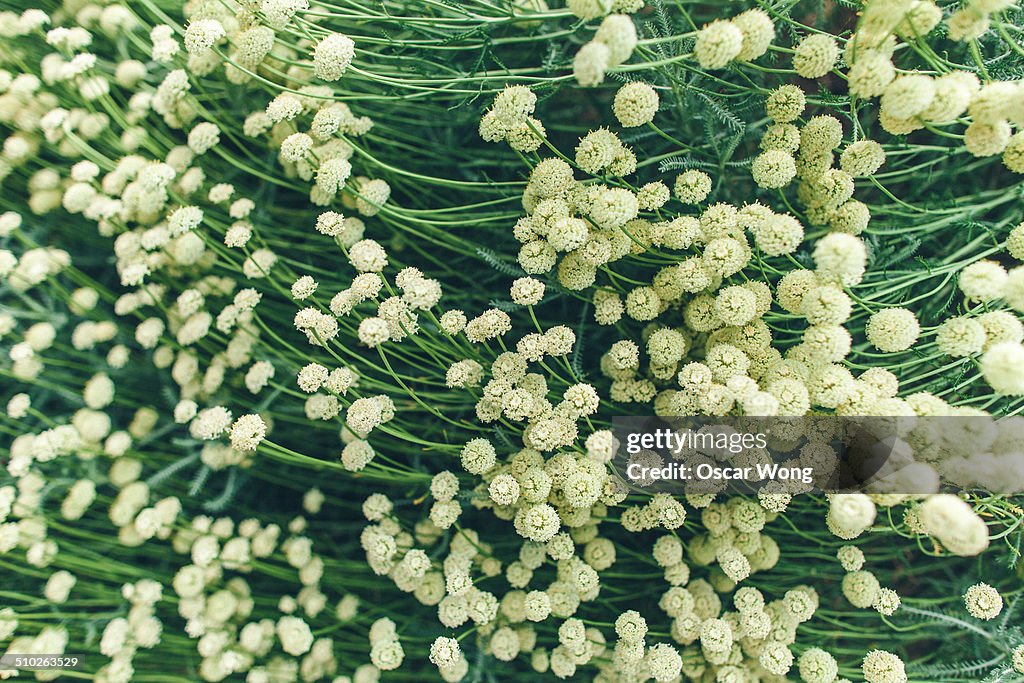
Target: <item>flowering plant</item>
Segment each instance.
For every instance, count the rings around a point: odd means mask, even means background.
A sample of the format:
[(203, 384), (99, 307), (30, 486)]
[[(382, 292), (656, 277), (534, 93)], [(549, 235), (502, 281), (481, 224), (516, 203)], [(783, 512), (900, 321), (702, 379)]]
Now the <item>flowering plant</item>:
[[(1024, 11), (1012, 0), (706, 3), (629, 0), (510, 0), (338, 2), (326, 0), (51, 1), (0, 11), (0, 346), (4, 350), (0, 496), (0, 646), (9, 654), (83, 653), (77, 671), (35, 671), (37, 680), (196, 681), (547, 680), (773, 682), (1024, 680), (1024, 633), (1014, 624), (1021, 583), (1024, 398), (1024, 80)], [(958, 445), (921, 437), (934, 461), (908, 461), (931, 489), (820, 493), (765, 487), (755, 495), (638, 493), (615, 479), (613, 417), (622, 416), (1000, 418), (1003, 431), (970, 433), (979, 487), (944, 490), (934, 464)], [(795, 465), (819, 462), (821, 443), (795, 454)]]

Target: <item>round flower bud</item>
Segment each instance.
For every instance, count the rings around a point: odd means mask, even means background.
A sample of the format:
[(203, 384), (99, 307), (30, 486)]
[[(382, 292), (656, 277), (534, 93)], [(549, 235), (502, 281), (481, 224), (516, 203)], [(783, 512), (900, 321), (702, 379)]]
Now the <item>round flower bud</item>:
[(387, 264), (387, 255), (383, 247), (374, 240), (364, 239), (352, 245), (349, 249), (349, 261), (358, 272), (381, 272)]
[(868, 571), (861, 570), (847, 573), (842, 582), (842, 589), (843, 593), (852, 605), (859, 608), (866, 608), (871, 606), (877, 598), (880, 588), (877, 578)]
[(850, 494), (835, 494), (831, 497), (829, 510), (826, 519), (829, 529), (838, 536), (845, 539), (850, 539), (858, 537), (873, 524), (876, 516), (876, 506), (866, 494), (852, 493)]
[(524, 603), (525, 613), (526, 619), (533, 622), (540, 622), (545, 620), (551, 614), (551, 599), (547, 592), (534, 590), (527, 593)]
[(581, 139), (575, 150), (575, 159), (578, 166), (587, 173), (597, 174), (612, 163), (623, 145), (616, 134), (605, 128), (600, 128), (589, 132)]
[(384, 204), (388, 201), (391, 191), (390, 185), (384, 179), (373, 179), (362, 182), (358, 187), (359, 196), (356, 200), (356, 208), (358, 212), (364, 216), (373, 216), (379, 213)]
[(526, 86), (518, 85), (516, 86), (508, 86), (495, 97), (491, 110), (500, 120), (508, 124), (523, 120), (535, 112), (537, 96)]
[(975, 93), (968, 108), (968, 113), (975, 122), (992, 123), (1008, 117), (1012, 103), (1018, 94), (1018, 84), (999, 80), (982, 85)]
[(643, 321), (652, 320), (658, 316), (662, 309), (662, 301), (654, 289), (650, 287), (636, 287), (628, 293), (625, 302), (625, 313), (635, 320)]
[(741, 613), (760, 611), (764, 609), (765, 603), (764, 596), (758, 589), (750, 587), (744, 587), (739, 589), (734, 593), (733, 598), (734, 605), (737, 611)]
[(206, 19), (191, 22), (185, 32), (184, 39), (184, 44), (189, 55), (199, 55), (212, 46), (225, 35), (224, 27), (217, 19)]
[(543, 299), (545, 288), (543, 283), (533, 278), (527, 277), (518, 279), (513, 282), (510, 292), (513, 301), (520, 305), (534, 305), (538, 303)]
[(928, 496), (917, 509), (917, 515), (925, 532), (937, 538), (949, 551), (961, 556), (975, 556), (988, 547), (990, 540), (988, 528), (984, 521), (976, 514), (969, 503), (952, 494), (937, 494)]
[(539, 274), (549, 272), (555, 265), (557, 261), (557, 254), (554, 248), (545, 240), (537, 240), (523, 245), (518, 253), (517, 260), (525, 272), (532, 274)]
[(832, 70), (839, 55), (839, 49), (837, 43), (831, 35), (821, 34), (813, 34), (804, 38), (796, 48), (793, 58), (793, 67), (801, 77), (809, 79), (816, 79), (824, 76)]
[(648, 84), (637, 81), (628, 83), (620, 88), (615, 95), (613, 103), (613, 111), (622, 126), (629, 128), (641, 126), (652, 121), (659, 105), (659, 98), (657, 92)]
[(1024, 395), (1024, 346), (1019, 342), (1001, 342), (991, 346), (982, 356), (980, 363), (980, 368), (983, 376), (990, 386), (999, 394), (1016, 396)]
[(770, 256), (778, 256), (791, 253), (797, 249), (803, 240), (804, 234), (804, 228), (796, 218), (787, 214), (773, 214), (767, 218), (762, 226), (754, 231), (754, 242), (761, 251)]
[(876, 312), (871, 315), (865, 327), (867, 339), (870, 344), (879, 350), (888, 353), (892, 353), (906, 350), (915, 343), (920, 333), (920, 326), (913, 312), (904, 308), (886, 308)]
[(799, 148), (800, 136), (799, 129), (794, 125), (790, 123), (776, 123), (767, 128), (759, 143), (762, 150), (780, 150), (793, 153)]
[(490, 642), (490, 652), (497, 660), (507, 662), (512, 661), (517, 657), (520, 652), (520, 643), (519, 638), (515, 630), (507, 626), (499, 627), (492, 635)]
[(796, 174), (795, 160), (791, 154), (782, 150), (768, 150), (757, 156), (752, 163), (751, 170), (754, 181), (761, 187), (768, 189), (775, 189), (784, 187), (792, 181)]
[(875, 649), (865, 655), (862, 665), (865, 683), (907, 683), (908, 679), (905, 670), (904, 662), (896, 655), (889, 652)]
[(858, 284), (862, 279), (866, 266), (867, 255), (864, 243), (860, 238), (842, 233), (832, 233), (820, 239), (816, 245), (812, 255), (817, 268), (817, 274), (830, 280), (835, 280), (845, 286), (852, 286)]
[(621, 177), (635, 173), (637, 166), (637, 159), (635, 153), (628, 147), (622, 146), (617, 152), (615, 157), (607, 169), (610, 175)]
[(493, 468), (496, 462), (496, 453), (494, 447), (485, 438), (478, 438), (470, 441), (463, 447), (461, 454), (461, 459), (463, 467), (466, 471), (472, 474), (483, 474)]
[(670, 199), (670, 192), (667, 186), (659, 181), (647, 183), (638, 190), (637, 197), (640, 209), (648, 211), (659, 209)]
[(715, 618), (711, 618), (704, 621), (700, 628), (700, 642), (703, 649), (708, 652), (713, 653), (724, 653), (728, 651), (732, 648), (734, 637), (731, 624), (723, 619)]
[(202, 154), (218, 144), (220, 137), (220, 131), (217, 125), (209, 122), (203, 122), (196, 125), (190, 132), (188, 138), (188, 147), (197, 154)]
[(936, 331), (936, 342), (940, 352), (956, 357), (968, 356), (981, 352), (985, 342), (985, 332), (981, 324), (975, 319), (964, 317), (955, 317), (943, 322)]
[(960, 272), (958, 284), (961, 291), (970, 302), (983, 302), (1001, 298), (1008, 279), (1007, 271), (998, 263), (988, 260), (980, 260), (967, 266)]
[(531, 173), (528, 186), (534, 190), (540, 199), (557, 197), (568, 191), (574, 183), (573, 172), (568, 163), (559, 158), (549, 158), (538, 163)]
[(957, 119), (967, 108), (973, 95), (979, 89), (979, 84), (975, 75), (960, 71), (956, 71), (934, 79), (935, 93), (931, 105), (921, 115), (922, 119), (935, 123), (946, 123)]
[(1010, 170), (1019, 174), (1024, 174), (1024, 131), (1020, 131), (1012, 136), (1003, 153), (1002, 160), (1004, 165)]
[(837, 558), (844, 569), (848, 572), (857, 571), (862, 569), (865, 560), (863, 552), (855, 546), (849, 545), (841, 547), (837, 552)]
[(606, 229), (619, 228), (637, 216), (639, 207), (636, 195), (624, 188), (606, 188), (597, 195), (590, 210), (590, 216), (599, 228)]
[(674, 193), (679, 200), (687, 204), (698, 204), (706, 200), (712, 188), (712, 180), (705, 172), (692, 169), (682, 172), (676, 179), (674, 186)]
[(521, 152), (533, 152), (540, 148), (546, 138), (546, 132), (542, 122), (532, 117), (528, 117), (522, 121), (516, 123), (508, 132), (505, 139), (511, 148)]
[(870, 210), (867, 205), (857, 200), (850, 199), (829, 215), (828, 220), (829, 227), (835, 232), (840, 232), (853, 235), (859, 235), (867, 228), (871, 218)]
[(646, 666), (654, 680), (661, 683), (678, 680), (682, 670), (683, 662), (681, 656), (672, 645), (665, 643), (659, 643), (649, 648), (645, 660)]
[(514, 505), (518, 500), (520, 493), (520, 489), (519, 484), (511, 474), (501, 474), (494, 478), (489, 485), (488, 490), (490, 497), (496, 504), (505, 506)]
[(872, 606), (876, 611), (885, 616), (891, 616), (899, 609), (901, 602), (899, 595), (893, 590), (888, 588), (882, 588), (879, 592), (873, 605)]
[(1004, 342), (1014, 342), (1019, 343), (1024, 340), (1024, 324), (1014, 315), (1007, 311), (995, 310), (982, 314), (977, 318), (984, 328), (986, 335), (986, 341), (983, 350), (987, 350), (996, 344)]
[(452, 667), (458, 663), (463, 657), (458, 643), (455, 639), (447, 637), (437, 637), (433, 642), (430, 648), (429, 658), (430, 662), (442, 669)]
[(541, 503), (525, 508), (520, 508), (515, 517), (515, 527), (517, 532), (527, 539), (538, 542), (545, 542), (554, 536), (560, 528), (560, 519), (555, 509), (546, 503)]
[(290, 135), (282, 142), (280, 150), (280, 155), (283, 160), (291, 162), (297, 162), (305, 159), (309, 153), (313, 145), (313, 139), (308, 135), (304, 133), (295, 133)]
[(1024, 221), (1010, 230), (1006, 242), (1006, 249), (1011, 256), (1019, 260), (1024, 260)]
[(548, 242), (556, 251), (567, 252), (578, 249), (586, 244), (589, 233), (586, 222), (582, 218), (565, 217), (557, 218), (548, 230)]
[(362, 320), (359, 325), (357, 332), (358, 337), (361, 342), (372, 348), (379, 346), (391, 338), (390, 328), (386, 320), (376, 317), (370, 317)]
[(732, 18), (730, 23), (739, 28), (743, 36), (743, 40), (741, 48), (735, 59), (739, 61), (752, 61), (765, 54), (775, 36), (775, 28), (772, 19), (762, 10), (754, 8), (743, 12)]
[(266, 435), (267, 427), (262, 418), (256, 414), (248, 414), (238, 418), (232, 426), (230, 432), (230, 440), (232, 448), (241, 451), (254, 451)]
[(842, 140), (843, 131), (841, 122), (833, 116), (821, 115), (812, 118), (801, 130), (801, 141), (800, 148), (803, 153), (824, 154), (838, 147)]
[(786, 123), (796, 120), (802, 113), (806, 105), (806, 98), (804, 92), (797, 86), (788, 84), (779, 87), (771, 92), (766, 101), (766, 114), (777, 123)]
[(737, 549), (733, 547), (719, 550), (716, 554), (716, 560), (720, 568), (730, 580), (737, 583), (743, 580), (749, 576), (751, 571), (751, 566), (749, 560)]
[(573, 68), (573, 73), (579, 85), (586, 87), (594, 86), (603, 82), (606, 70), (610, 67), (610, 52), (607, 46), (602, 43), (591, 41), (580, 48), (574, 57)]
[(964, 145), (971, 154), (977, 157), (986, 157), (1002, 153), (1009, 143), (1012, 133), (1012, 129), (1009, 123), (1003, 119), (989, 123), (976, 121), (970, 124), (964, 132)]
[(721, 20), (717, 20), (705, 26), (699, 31), (695, 45), (694, 52), (701, 67), (705, 69), (719, 69), (724, 67), (740, 54), (743, 46), (744, 35), (740, 29), (731, 22)]
[(935, 95), (935, 87), (933, 79), (929, 76), (920, 74), (910, 74), (897, 78), (887, 86), (881, 98), (880, 103), (881, 110), (894, 119), (910, 119), (920, 114), (927, 109)]
[(608, 51), (608, 66), (617, 66), (628, 60), (637, 44), (637, 34), (635, 25), (630, 17), (623, 14), (611, 14), (604, 19), (595, 34), (594, 41), (607, 47)]
[(478, 128), (478, 132), (481, 138), (488, 142), (497, 142), (505, 139), (509, 133), (509, 129), (506, 123), (499, 118), (493, 111), (487, 111), (481, 118)]
[(850, 68), (848, 75), (848, 85), (850, 93), (859, 97), (867, 99), (882, 95), (886, 88), (895, 79), (895, 69), (889, 56), (882, 52), (873, 50), (871, 51), (858, 51), (857, 58)]
[(758, 661), (763, 668), (768, 672), (777, 676), (785, 676), (789, 671), (793, 663), (793, 657), (792, 653), (784, 643), (775, 641), (767, 641), (761, 651)]
[(277, 621), (276, 632), (282, 648), (288, 655), (299, 656), (309, 651), (314, 641), (314, 637), (308, 624), (298, 617), (290, 616), (283, 616)]
[(852, 176), (857, 177), (864, 177), (872, 175), (878, 170), (885, 161), (885, 152), (878, 142), (871, 140), (861, 140), (848, 145), (840, 157), (841, 168)]
[(745, 324), (757, 316), (757, 306), (756, 295), (751, 291), (741, 286), (734, 286), (725, 287), (719, 291), (715, 299), (714, 308), (716, 316), (726, 325), (740, 326)]
[(987, 13), (978, 12), (973, 5), (962, 7), (953, 13), (948, 20), (948, 34), (950, 39), (964, 42), (979, 38), (989, 29), (990, 19)]
[(838, 664), (833, 656), (824, 650), (815, 647), (807, 650), (801, 655), (798, 661), (798, 668), (801, 680), (807, 683), (832, 683), (836, 679), (838, 672)]
[(791, 313), (797, 314), (803, 309), (803, 300), (810, 291), (820, 285), (818, 277), (811, 271), (804, 269), (790, 270), (778, 283), (776, 291), (776, 298), (782, 308)]
[(452, 500), (459, 490), (459, 483), (457, 477), (449, 471), (443, 471), (432, 477), (430, 488), (432, 496), (438, 501), (445, 502)]
[(345, 35), (334, 33), (325, 38), (316, 45), (313, 52), (314, 75), (322, 80), (333, 81), (340, 79), (352, 62), (354, 55), (354, 42)]
[(630, 642), (635, 642), (642, 641), (645, 637), (648, 630), (648, 626), (646, 620), (636, 610), (629, 610), (620, 614), (616, 619), (614, 623), (614, 627), (617, 635), (623, 640)]
[(811, 325), (841, 325), (849, 319), (853, 306), (849, 296), (844, 291), (833, 285), (826, 285), (822, 287), (817, 287), (807, 293), (801, 311)]
[(785, 593), (781, 607), (785, 616), (796, 620), (797, 624), (810, 620), (819, 605), (819, 597), (814, 590), (806, 586), (800, 586)]
[(942, 20), (942, 11), (932, 0), (923, 0), (911, 4), (908, 8), (897, 28), (900, 34), (910, 38), (919, 36), (924, 37), (933, 30)]

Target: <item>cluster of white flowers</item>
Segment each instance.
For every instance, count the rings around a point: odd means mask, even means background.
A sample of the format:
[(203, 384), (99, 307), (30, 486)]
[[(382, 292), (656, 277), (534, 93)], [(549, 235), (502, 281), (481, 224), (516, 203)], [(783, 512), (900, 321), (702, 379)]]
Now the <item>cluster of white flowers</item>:
[(626, 84), (617, 91), (614, 99), (613, 110), (616, 117), (623, 126), (628, 128), (641, 126), (652, 121), (658, 109), (659, 103), (659, 98), (656, 91), (648, 84), (637, 81)]
[[(61, 149), (68, 168), (46, 167), (31, 177), (28, 208), (39, 217), (62, 210), (96, 223), (102, 237), (113, 237), (113, 260), (125, 291), (115, 302), (113, 315), (98, 308), (102, 289), (70, 289), (69, 309), (77, 324), (62, 331), (47, 323), (22, 328), (10, 353), (14, 376), (29, 383), (44, 371), (46, 351), (67, 339), (99, 371), (83, 378), (76, 412), (39, 434), (27, 430), (13, 444), (7, 470), (18, 482), (0, 489), (0, 553), (21, 552), (20, 560), (42, 570), (74, 555), (47, 530), (43, 491), (71, 522), (90, 515), (89, 535), (112, 523), (111, 542), (129, 548), (161, 541), (189, 559), (171, 582), (187, 635), (196, 641), (199, 680), (216, 681), (239, 674), (251, 681), (317, 680), (337, 673), (332, 640), (313, 636), (308, 622), (326, 609), (327, 597), (318, 587), (325, 567), (304, 536), (305, 519), (295, 518), (282, 545), (278, 525), (200, 516), (185, 520), (178, 498), (157, 496), (156, 485), (193, 460), (202, 470), (194, 485), (200, 490), (209, 472), (246, 465), (273, 425), (269, 414), (250, 409), (233, 420), (232, 411), (213, 397), (239, 382), (257, 395), (274, 379), (276, 359), (254, 359), (262, 331), (255, 318), (262, 293), (239, 285), (242, 278), (267, 279), (286, 266), (256, 235), (256, 203), (205, 171), (205, 161), (235, 132), (200, 118), (192, 84), (222, 66), (230, 84), (249, 82), (274, 49), (275, 33), (306, 7), (306, 2), (268, 0), (249, 9), (213, 5), (188, 8), (183, 37), (167, 24), (151, 30), (149, 59), (168, 65), (162, 76), (142, 60), (103, 62), (117, 76), (109, 80), (84, 76), (98, 60), (87, 52), (93, 35), (83, 27), (53, 29), (46, 37), (57, 52), (44, 61), (42, 81), (26, 73), (14, 84), (3, 70), (0, 87), (4, 125), (18, 107), (31, 113), (3, 149), (2, 175), (31, 162), (44, 143)], [(386, 182), (352, 175), (352, 148), (340, 137), (364, 134), (373, 124), (311, 85), (249, 116), (240, 128), (250, 138), (263, 136), (277, 149), (287, 172), (310, 182), (315, 204), (337, 203), (367, 217), (380, 212), (391, 192)], [(159, 369), (167, 371), (177, 391), (172, 420), (203, 441), (194, 455), (145, 480), (137, 449), (160, 435), (156, 410), (140, 407), (125, 430), (115, 427), (116, 416), (132, 398), (122, 396), (116, 374), (138, 356), (116, 340), (119, 316), (129, 320), (128, 333)], [(132, 680), (135, 653), (159, 645), (164, 625), (156, 615), (163, 586), (145, 579), (124, 587), (122, 617), (92, 623), (102, 631), (96, 648), (111, 661), (96, 672), (96, 680), (111, 683)], [(74, 81), (85, 100), (95, 100), (113, 87), (133, 88), (152, 75), (154, 88), (138, 88), (125, 110), (118, 156), (102, 166), (80, 159), (84, 146), (113, 128), (102, 107), (61, 109), (49, 86)], [(11, 290), (31, 294), (70, 267), (69, 253), (51, 246), (0, 253), (0, 275)], [(253, 563), (275, 555), (295, 570), (296, 594), (281, 596), (279, 618), (268, 619), (258, 612), (247, 579), (228, 573), (253, 574)], [(354, 371), (340, 366), (318, 382), (328, 393), (309, 397), (306, 414), (327, 420), (340, 414), (339, 398), (358, 384)], [(352, 43), (342, 36), (330, 36), (315, 47), (313, 62), (300, 70), (334, 81), (352, 61)], [(54, 606), (76, 599), (93, 560), (50, 571), (39, 590)], [(397, 281), (409, 310), (429, 310), (441, 295), (438, 283), (409, 268)], [(390, 419), (395, 410), (387, 398), (355, 400), (346, 416), (353, 431), (362, 433)], [(112, 38), (139, 20), (122, 6), (87, 8), (77, 19)], [(316, 344), (327, 344), (338, 331), (336, 319), (318, 307), (300, 311), (295, 323)], [(68, 630), (49, 627), (10, 643), (13, 652), (65, 652)], [(356, 247), (364, 231), (360, 219), (333, 214), (316, 225), (346, 248)], [(153, 144), (144, 121), (152, 114), (187, 134), (178, 146)], [(402, 657), (391, 644), (373, 653), (359, 675), (399, 666)], [(13, 419), (26, 418), (34, 410), (31, 391), (14, 395), (5, 409)], [(25, 36), (51, 21), (42, 11), (29, 10), (20, 21)], [(317, 284), (311, 277), (293, 276), (295, 299), (313, 299)], [(0, 238), (22, 230), (22, 216), (11, 211), (0, 217)], [(376, 256), (370, 243), (352, 253), (352, 262), (370, 272)], [(311, 515), (323, 506), (324, 496), (311, 489), (303, 500)], [(62, 476), (46, 487), (46, 463), (63, 460)], [(236, 263), (210, 242), (245, 251)], [(0, 335), (6, 337), (17, 325), (0, 321)], [(178, 290), (154, 282), (165, 277), (180, 284)], [(286, 128), (310, 120), (308, 133)], [(97, 500), (111, 501), (108, 511), (98, 509)], [(225, 277), (228, 261), (238, 273)], [(211, 335), (219, 348), (208, 354)], [(351, 610), (342, 601), (338, 617)]]
[(314, 76), (327, 81), (335, 81), (341, 78), (353, 61), (355, 50), (354, 42), (347, 36), (333, 32), (318, 43), (313, 52)]
[(964, 595), (964, 602), (967, 610), (973, 617), (983, 620), (992, 620), (1002, 611), (1003, 601), (998, 591), (990, 585), (982, 583), (970, 586)]
[[(964, 132), (964, 146), (973, 156), (986, 157), (1001, 154), (1005, 166), (1016, 173), (1024, 173), (1024, 122), (1020, 115), (1021, 105), (1024, 100), (1024, 84), (1018, 81), (992, 81), (982, 85), (975, 73), (959, 70), (937, 75), (913, 72), (897, 74), (892, 57), (897, 47), (897, 36), (909, 40), (929, 34), (943, 19), (943, 12), (931, 1), (912, 3), (875, 0), (867, 4), (857, 31), (847, 42), (844, 56), (849, 65), (849, 85), (851, 93), (864, 98), (880, 97), (880, 125), (892, 135), (905, 135), (925, 127), (952, 124), (967, 114), (971, 122)], [(990, 15), (1008, 7), (1009, 2), (967, 2), (947, 18), (948, 35), (955, 40), (972, 41), (988, 31)]]
[(545, 140), (546, 134), (543, 124), (531, 115), (535, 112), (537, 97), (531, 90), (524, 86), (509, 86), (496, 96), (491, 108), (482, 117), (479, 126), (480, 137), (489, 142), (506, 141), (511, 148), (521, 152), (532, 152), (537, 150)]
[(865, 655), (862, 664), (862, 670), (866, 683), (906, 683), (909, 679), (905, 671), (905, 664), (897, 655), (883, 650), (872, 650)]
[[(611, 14), (605, 17), (592, 39), (578, 50), (573, 60), (573, 73), (580, 86), (594, 86), (603, 82), (608, 69), (621, 65), (630, 58), (638, 42), (637, 31), (632, 19), (624, 14)], [(616, 4), (620, 4), (621, 0), (616, 0)]]
[(838, 45), (832, 36), (824, 34), (811, 34), (803, 38), (796, 48), (793, 57), (793, 66), (795, 71), (804, 78), (811, 79), (821, 78), (831, 71), (835, 65), (840, 53)]
[[(160, 613), (176, 611), (195, 642), (198, 679), (375, 683), (383, 673), (428, 658), (446, 682), (482, 672), (480, 662), (526, 660), (536, 674), (566, 679), (596, 670), (596, 681), (686, 679), (731, 682), (799, 677), (808, 683), (836, 683), (841, 663), (829, 651), (797, 642), (799, 626), (815, 617), (819, 594), (810, 586), (784, 587), (764, 574), (778, 567), (784, 532), (768, 527), (809, 486), (765, 487), (756, 497), (728, 496), (718, 491), (640, 498), (612, 475), (619, 442), (603, 420), (602, 410), (651, 410), (659, 416), (982, 416), (982, 410), (949, 405), (950, 392), (901, 389), (897, 373), (861, 364), (859, 348), (885, 355), (933, 349), (976, 366), (996, 394), (1024, 396), (1024, 266), (1005, 267), (994, 249), (951, 270), (964, 313), (931, 325), (910, 303), (859, 296), (874, 255), (869, 206), (853, 197), (903, 151), (863, 136), (829, 114), (804, 117), (809, 97), (794, 84), (765, 91), (768, 122), (749, 167), (763, 202), (716, 202), (726, 183), (698, 160), (637, 159), (651, 124), (676, 87), (653, 71), (618, 88), (609, 104), (615, 119), (627, 130), (595, 127), (568, 154), (539, 158), (541, 146), (553, 146), (529, 86), (509, 85), (494, 98), (478, 129), (485, 142), (505, 141), (531, 168), (515, 228), (519, 267), (508, 265), (510, 301), (494, 301), (474, 318), (451, 306), (440, 282), (407, 264), (417, 250), (393, 234), (407, 224), (437, 230), (426, 211), (403, 209), (409, 194), (382, 154), (367, 151), (394, 131), (352, 111), (345, 83), (373, 79), (356, 64), (356, 42), (334, 29), (331, 10), (305, 1), (187, 2), (181, 31), (167, 22), (120, 39), (142, 19), (120, 5), (85, 6), (53, 16), (83, 26), (47, 28), (52, 19), (40, 10), (0, 12), (0, 36), (46, 40), (38, 76), (0, 71), (0, 124), (14, 128), (0, 150), (0, 182), (25, 183), (28, 212), (0, 214), (0, 284), (20, 299), (47, 292), (26, 316), (0, 312), (0, 336), (18, 390), (9, 394), (4, 414), (17, 426), (0, 486), (0, 553), (44, 577), (39, 594), (58, 612), (78, 599), (93, 601), (93, 569), (64, 538), (98, 538), (105, 524), (113, 547), (166, 559), (150, 578), (125, 584), (106, 619), (97, 650), (110, 660), (94, 675), (106, 683), (132, 680), (138, 652), (184, 640), (166, 637)], [(965, 148), (976, 157), (1001, 154), (1005, 167), (1024, 173), (1023, 84), (895, 69), (896, 37), (924, 36), (943, 19), (932, 1), (867, 2), (857, 32), (844, 46), (851, 94), (878, 98), (882, 129), (897, 136), (969, 117)], [(359, 543), (372, 574), (433, 612), (444, 629), (428, 648), (389, 617), (358, 615), (358, 598), (330, 596), (346, 559), (326, 557), (313, 543), (327, 521), (223, 516), (247, 471), (276, 459), (284, 472), (305, 462), (367, 485), (391, 476), (407, 500), (374, 491), (351, 507), (361, 512)], [(982, 554), (990, 543), (991, 515), (981, 516), (964, 495), (829, 494), (822, 518), (837, 543), (862, 543), (906, 505), (900, 534), (933, 540), (936, 550), (962, 556)], [(602, 84), (637, 48), (637, 0), (568, 0), (568, 13), (602, 21), (572, 62), (582, 87)], [(693, 59), (703, 71), (765, 56), (776, 35), (773, 19), (763, 9), (712, 22), (695, 31)], [(37, 225), (61, 215), (96, 223), (123, 291), (111, 297), (73, 268), (68, 252), (36, 243)], [(255, 203), (240, 176), (268, 179), (244, 146), (266, 147), (269, 167), (282, 174), (254, 198), (299, 188), (318, 213), (303, 229), (317, 245), (301, 260), (283, 235), (262, 228), (293, 211), (275, 198)], [(838, 551), (842, 593), (852, 607), (894, 616), (902, 606), (898, 593), (867, 568), (864, 547), (844, 544)], [(37, 627), (36, 618), (0, 609), (0, 636), (10, 651), (59, 653), (69, 649), (65, 625)], [(804, 79), (826, 78), (842, 62), (834, 36), (811, 33), (792, 49), (792, 67)], [(969, 0), (947, 19), (953, 40), (972, 40), (1007, 6), (1001, 0)], [(655, 603), (628, 608), (612, 579), (639, 555), (653, 568)], [(1006, 487), (1014, 440), (972, 433), (971, 447), (986, 456), (984, 488)], [(119, 372), (144, 359), (171, 380), (159, 388), (166, 409), (128, 407), (138, 395)], [(593, 305), (592, 321), (604, 327), (579, 340), (572, 326), (536, 317), (571, 296)], [(238, 122), (208, 120), (214, 84), (259, 100), (261, 107)], [(861, 662), (867, 683), (906, 683), (905, 663), (896, 654), (874, 649)], [(322, 433), (341, 444), (339, 457), (317, 458), (286, 446), (282, 425), (298, 422), (318, 449)], [(197, 493), (213, 478), (225, 486), (203, 513), (162, 486), (185, 471)], [(1004, 599), (995, 587), (979, 582), (964, 593), (964, 605), (974, 619), (994, 620)], [(369, 635), (368, 663), (342, 675), (350, 655), (325, 617)], [(299, 492), (308, 515), (344, 506), (326, 478)], [(837, 455), (823, 435), (795, 452), (793, 463), (817, 467)], [(57, 415), (50, 388), (74, 376), (68, 415)], [(1011, 231), (1002, 247), (1024, 259), (1024, 223)], [(441, 422), (444, 444), (420, 435), (418, 419)], [(140, 59), (94, 55), (109, 38)], [(544, 0), (519, 0), (511, 11), (544, 14)], [(945, 454), (925, 428), (907, 439)], [(66, 299), (66, 312), (37, 323), (39, 312)], [(313, 262), (320, 241), (336, 249), (327, 265)], [(394, 444), (417, 444), (414, 468)], [(912, 463), (915, 474), (936, 476), (935, 463)], [(615, 544), (629, 533), (651, 553)], [(753, 448), (736, 458), (756, 464), (767, 454)], [(1013, 666), (1024, 673), (1024, 650), (1013, 651)], [(229, 156), (240, 180), (219, 172)], [(56, 154), (69, 162), (33, 169)], [(585, 353), (593, 353), (594, 374), (584, 374)]]
[[(993, 15), (1013, 7), (1015, 3), (1010, 0), (968, 0), (948, 18), (949, 34), (952, 39), (965, 42), (979, 38), (990, 29), (990, 20)], [(928, 13), (932, 15), (939, 15), (939, 9), (932, 9), (929, 5)]]
[(703, 69), (720, 69), (735, 61), (747, 62), (755, 60), (766, 53), (775, 37), (774, 21), (761, 9), (750, 9), (728, 20), (717, 20), (706, 25), (698, 32), (693, 54)]

